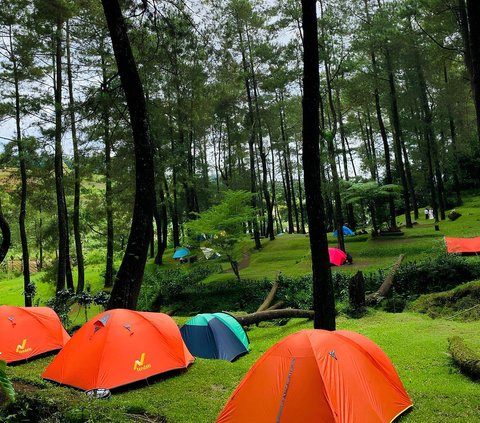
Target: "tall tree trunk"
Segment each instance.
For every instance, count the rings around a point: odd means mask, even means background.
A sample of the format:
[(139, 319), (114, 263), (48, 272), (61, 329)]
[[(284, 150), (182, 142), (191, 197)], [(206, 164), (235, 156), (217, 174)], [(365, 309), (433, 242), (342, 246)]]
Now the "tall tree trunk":
[(372, 124), (370, 111), (368, 107), (367, 110), (367, 125), (366, 129), (367, 135), (367, 139), (369, 140), (370, 146), (370, 150), (372, 155), (373, 167), (376, 178), (377, 183), (381, 184), (380, 183), (377, 155), (376, 150), (375, 139), (374, 137)]
[(361, 135), (361, 139), (363, 142), (365, 148), (365, 152), (367, 164), (370, 172), (370, 176), (371, 180), (376, 181), (377, 179), (373, 162), (373, 159), (369, 139), (368, 128), (366, 125), (364, 126), (360, 112), (357, 112), (357, 117), (359, 125)]
[(299, 153), (299, 149), (297, 141), (295, 141), (296, 145), (296, 166), (298, 183), (299, 203), (300, 218), (301, 228), (301, 232), (302, 234), (306, 234), (305, 223), (304, 211), (303, 202), (303, 193), (301, 177), (301, 173)]
[[(437, 192), (439, 203), (440, 218), (443, 222), (446, 218), (446, 194), (443, 181), (443, 176), (439, 158), (438, 143), (435, 148), (434, 157), (435, 173), (437, 184)], [(439, 137), (445, 145), (445, 136), (442, 130)]]
[(476, 112), (477, 133), (477, 137), (480, 143), (480, 24), (479, 26), (480, 18), (480, 2), (477, 0), (466, 0), (468, 20), (470, 51), (472, 78), (472, 82), (473, 94)]
[(404, 160), (405, 168), (405, 173), (407, 180), (408, 188), (411, 198), (414, 215), (414, 219), (417, 220), (419, 219), (418, 203), (415, 188), (413, 176), (411, 171), (411, 167), (407, 150), (405, 144), (404, 140), (405, 139), (401, 138), (401, 143)]
[(2, 236), (2, 241), (0, 245), (0, 265), (7, 255), (8, 251), (10, 247), (11, 239), (11, 234), (9, 225), (3, 214), (1, 202), (0, 198), (0, 232)]
[(330, 109), (332, 116), (332, 132), (328, 133), (324, 131), (323, 138), (326, 140), (330, 167), (331, 168), (333, 184), (333, 194), (335, 202), (335, 220), (337, 232), (337, 238), (338, 248), (345, 252), (345, 245), (343, 229), (344, 222), (340, 192), (339, 179), (335, 157), (336, 153), (335, 151), (334, 140), (337, 130), (337, 114), (335, 108), (333, 97), (333, 90), (331, 84), (330, 66), (327, 59), (328, 55), (327, 56), (324, 61), (324, 65), (326, 74), (326, 79), (328, 98)]
[(414, 49), (414, 55), (416, 72), (419, 86), (419, 93), (422, 110), (422, 114), (425, 136), (427, 144), (426, 150), (429, 172), (429, 181), (431, 196), (432, 206), (436, 222), (439, 220), (436, 196), (435, 176), (436, 170), (435, 162), (436, 154), (436, 140), (433, 127), (433, 117), (428, 100), (427, 87), (424, 73), (420, 61), (420, 56), (418, 50)]
[[(374, 73), (374, 82), (375, 86), (374, 91), (376, 114), (384, 149), (385, 169), (385, 184), (392, 184), (393, 182), (391, 167), (390, 148), (386, 130), (382, 114), (378, 84), (378, 70), (375, 53), (372, 50), (371, 55), (372, 66)], [(391, 228), (396, 228), (396, 214), (394, 200), (393, 196), (389, 196), (389, 224)], [(367, 5), (367, 0), (365, 0), (365, 1)]]
[[(157, 228), (157, 254), (155, 258), (155, 264), (160, 265), (163, 263), (163, 255), (165, 251), (167, 246), (168, 226), (168, 220), (166, 202), (165, 191), (161, 188), (159, 189), (160, 205), (158, 211), (158, 205), (155, 205), (155, 213), (154, 217), (156, 222)], [(166, 185), (166, 180), (164, 180), (164, 184)]]
[(303, 114), (303, 159), (305, 190), (311, 249), (313, 278), (314, 326), (317, 329), (335, 330), (335, 307), (333, 287), (329, 258), (325, 224), (324, 207), (321, 186), (319, 141), (320, 135), (319, 109), (320, 99), (319, 68), (318, 39), (316, 1), (310, 0), (302, 0), (302, 19), (304, 34), (304, 69), (303, 73), (304, 81)]
[[(454, 185), (454, 189), (456, 194), (456, 204), (461, 206), (462, 202), (458, 173), (459, 175), (459, 167), (458, 154), (456, 140), (456, 126), (454, 121), (451, 107), (450, 102), (447, 102), (447, 110), (449, 122), (450, 135), (451, 141), (453, 161), (452, 168), (452, 173)], [(448, 83), (448, 74), (446, 65), (444, 63), (444, 75), (445, 87), (448, 95), (449, 88)]]
[(76, 252), (77, 272), (77, 293), (83, 292), (85, 283), (84, 266), (84, 260), (82, 246), (80, 226), (80, 187), (81, 183), (80, 166), (80, 159), (76, 127), (75, 112), (75, 103), (73, 93), (73, 83), (71, 57), (70, 36), (70, 30), (69, 21), (67, 21), (66, 28), (66, 42), (67, 64), (67, 72), (69, 95), (69, 109), (71, 129), (73, 149), (74, 169), (74, 196), (73, 227)]
[[(172, 167), (172, 181), (173, 199), (170, 203), (172, 226), (172, 232), (173, 244), (174, 248), (180, 247), (180, 236), (179, 225), (178, 206), (177, 183), (177, 166), (174, 160)], [(173, 129), (173, 117), (171, 113), (169, 113), (169, 129), (171, 145), (171, 151), (172, 157), (175, 157), (177, 153), (176, 151), (175, 144)]]
[[(350, 180), (348, 165), (347, 153), (346, 140), (345, 129), (343, 119), (343, 115), (341, 106), (340, 95), (340, 91), (337, 87), (337, 106), (339, 125), (339, 129), (341, 141), (342, 149), (342, 156), (344, 172), (345, 180), (348, 181)], [(347, 221), (350, 227), (353, 231), (356, 226), (353, 204), (350, 203), (346, 205), (347, 217)]]
[(295, 219), (296, 232), (298, 233), (300, 232), (299, 219), (299, 215), (297, 201), (295, 191), (296, 193), (295, 186), (293, 176), (293, 171), (291, 159), (291, 152), (288, 143), (286, 148), (287, 152), (286, 156), (288, 159), (286, 164), (288, 167), (288, 173), (290, 177), (290, 185), (292, 205)]
[[(258, 211), (257, 200), (257, 188), (255, 166), (255, 153), (254, 146), (256, 130), (256, 121), (254, 117), (253, 106), (250, 83), (249, 72), (246, 56), (241, 25), (241, 24), (237, 15), (237, 28), (240, 44), (242, 60), (242, 64), (244, 75), (245, 91), (246, 89), (248, 108), (248, 120), (250, 127), (248, 143), (249, 147), (250, 169), (250, 188), (252, 195), (252, 207), (257, 214)], [(260, 240), (260, 236), (258, 222), (256, 214), (255, 215), (252, 221), (255, 246), (256, 250), (262, 247)]]
[(469, 77), (473, 93), (473, 68), (471, 52), (470, 47), (471, 49), (470, 35), (469, 22), (465, 0), (458, 0), (458, 17), (459, 25), (463, 43), (463, 54), (465, 66)]
[(386, 62), (389, 82), (391, 107), (394, 130), (394, 139), (395, 153), (397, 165), (397, 170), (400, 177), (403, 190), (403, 196), (405, 211), (406, 228), (412, 228), (411, 214), (410, 216), (411, 211), (408, 187), (402, 155), (401, 141), (402, 135), (397, 101), (397, 97), (394, 77), (389, 48), (386, 48)]
[(55, 39), (56, 46), (55, 61), (55, 68), (56, 72), (55, 81), (54, 99), (55, 103), (55, 155), (54, 162), (58, 225), (58, 265), (56, 285), (56, 293), (65, 288), (65, 282), (67, 267), (67, 247), (68, 241), (67, 212), (64, 199), (63, 177), (63, 173), (62, 130), (62, 39), (62, 30), (63, 22), (58, 18)]
[[(282, 96), (281, 98), (280, 96), (279, 107), (280, 127), (281, 131), (281, 135), (283, 147), (283, 170), (282, 167), (282, 163), (279, 150), (279, 161), (282, 177), (287, 208), (288, 233), (294, 233), (293, 216), (292, 199), (290, 183), (291, 179), (289, 174), (289, 170), (287, 158), (286, 148), (288, 144), (288, 140), (287, 138)], [(277, 101), (279, 100), (277, 97)]]
[[(16, 143), (18, 151), (21, 182), (21, 192), (20, 203), (19, 224), (22, 252), (24, 288), (24, 296), (25, 306), (32, 306), (32, 301), (30, 294), (30, 285), (29, 254), (28, 242), (25, 223), (26, 217), (27, 187), (26, 154), (24, 147), (21, 131), (20, 102), (19, 79), (17, 61), (14, 55), (12, 54), (13, 71), (15, 92), (15, 112), (16, 134)], [(12, 30), (9, 26), (10, 48), (13, 49)]]
[(67, 207), (65, 191), (63, 191), (63, 197), (64, 207), (67, 212), (65, 217), (67, 230), (66, 233), (66, 274), (65, 272), (66, 280), (66, 286), (69, 291), (73, 293), (75, 290), (73, 276), (71, 261), (70, 250), (70, 237), (69, 232), (68, 213), (68, 209)]
[(114, 52), (121, 81), (124, 90), (129, 111), (133, 136), (135, 159), (135, 179), (136, 185), (133, 215), (130, 233), (124, 257), (118, 271), (107, 308), (122, 308), (135, 309), (143, 277), (152, 226), (153, 211), (155, 191), (152, 143), (149, 135), (145, 96), (127, 34), (127, 29), (118, 0), (101, 0), (110, 33)]
[[(102, 116), (104, 145), (105, 195), (107, 229), (106, 262), (104, 284), (105, 289), (113, 286), (114, 235), (113, 212), (113, 206), (112, 173), (111, 159), (112, 139), (110, 131), (110, 121), (109, 104), (104, 101), (103, 104)], [(102, 87), (106, 96), (107, 94), (107, 71), (105, 59), (105, 56), (102, 51), (101, 61), (102, 69)]]
[(246, 31), (248, 50), (249, 50), (250, 66), (250, 72), (252, 77), (252, 81), (257, 124), (256, 124), (258, 136), (258, 147), (262, 169), (261, 186), (266, 207), (267, 215), (267, 222), (266, 235), (271, 240), (275, 239), (273, 224), (273, 206), (268, 188), (268, 183), (267, 179), (268, 175), (267, 166), (267, 157), (263, 142), (263, 137), (262, 124), (259, 103), (258, 85), (253, 60), (251, 42), (248, 29)]

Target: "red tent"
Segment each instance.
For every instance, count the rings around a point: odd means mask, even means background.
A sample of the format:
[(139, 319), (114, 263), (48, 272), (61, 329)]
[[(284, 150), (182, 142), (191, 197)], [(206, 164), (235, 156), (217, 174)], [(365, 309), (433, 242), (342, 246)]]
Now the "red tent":
[(267, 422), (288, 423), (306, 422), (337, 423), (356, 423), (360, 422), (377, 423), (391, 422), (404, 411), (411, 407), (412, 403), (388, 357), (377, 345), (362, 335), (348, 331), (303, 330), (286, 337), (265, 352), (244, 377), (230, 398), (217, 419), (216, 423), (263, 423)]
[(4, 360), (8, 363), (25, 360), (43, 353), (61, 349), (70, 338), (61, 323), (56, 313), (51, 309), (47, 307), (20, 307), (4, 305), (0, 307), (0, 359)]
[(103, 388), (109, 389), (147, 378), (171, 370), (185, 368), (195, 360), (183, 342), (179, 329), (171, 317), (165, 314), (141, 312), (124, 309), (115, 309), (99, 314), (80, 328), (42, 374), (43, 378), (86, 390)]
[(447, 252), (450, 253), (476, 254), (480, 254), (480, 237), (470, 238), (453, 238), (445, 237), (445, 240), (447, 248)]
[(330, 264), (338, 266), (340, 266), (344, 264), (347, 258), (347, 254), (340, 249), (336, 248), (328, 248), (330, 261)]

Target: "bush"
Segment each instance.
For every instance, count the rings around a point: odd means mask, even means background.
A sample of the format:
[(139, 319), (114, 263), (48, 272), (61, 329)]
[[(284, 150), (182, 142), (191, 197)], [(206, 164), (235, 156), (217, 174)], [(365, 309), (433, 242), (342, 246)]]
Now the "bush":
[(470, 263), (462, 257), (451, 255), (442, 254), (435, 257), (419, 263), (415, 262), (408, 262), (401, 265), (395, 276), (394, 284), (396, 293), (403, 296), (424, 294), (428, 293), (446, 291), (466, 282), (474, 280), (480, 277), (480, 263)]
[(434, 318), (440, 317), (453, 319), (461, 321), (473, 321), (480, 320), (480, 281), (475, 281), (457, 287), (452, 290), (445, 292), (424, 295), (419, 297), (413, 304), (411, 309), (416, 312), (425, 313)]
[(57, 291), (57, 295), (49, 299), (46, 303), (47, 306), (51, 308), (56, 312), (65, 328), (71, 324), (69, 316), (70, 310), (74, 302), (75, 295), (71, 290), (65, 289), (58, 292)]
[(165, 270), (161, 267), (156, 267), (153, 272), (145, 275), (137, 304), (137, 309), (147, 311), (158, 310), (163, 304), (174, 301), (177, 297), (187, 289), (191, 289), (201, 281), (210, 275), (222, 271), (221, 264), (199, 263), (190, 267), (181, 267)]

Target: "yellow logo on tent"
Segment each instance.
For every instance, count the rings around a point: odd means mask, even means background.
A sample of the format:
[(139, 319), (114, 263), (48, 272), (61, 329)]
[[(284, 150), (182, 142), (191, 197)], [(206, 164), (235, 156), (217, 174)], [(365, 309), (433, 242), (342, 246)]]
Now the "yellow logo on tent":
[(16, 350), (17, 353), (23, 354), (31, 351), (33, 349), (30, 347), (26, 348), (27, 339), (25, 338), (22, 343), (22, 344), (17, 345)]
[(145, 362), (145, 353), (142, 353), (141, 356), (140, 360), (135, 360), (134, 367), (132, 368), (136, 371), (143, 371), (148, 369), (151, 368), (151, 364), (144, 364)]

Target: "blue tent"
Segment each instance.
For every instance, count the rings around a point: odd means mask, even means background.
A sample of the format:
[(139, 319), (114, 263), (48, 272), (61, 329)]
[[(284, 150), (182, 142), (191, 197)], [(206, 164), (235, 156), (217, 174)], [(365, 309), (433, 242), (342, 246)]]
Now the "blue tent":
[[(356, 234), (351, 230), (351, 229), (346, 226), (343, 226), (343, 232), (344, 236), (352, 236)], [(338, 230), (335, 230), (333, 233), (333, 234), (336, 238), (338, 235)]]
[(233, 316), (225, 313), (206, 313), (197, 315), (186, 323), (180, 330), (184, 341), (192, 355), (203, 358), (218, 359), (222, 359), (228, 361), (232, 361), (244, 353), (248, 352), (249, 343), (248, 338), (243, 328)]
[(173, 255), (174, 260), (175, 259), (179, 259), (188, 256), (190, 253), (189, 249), (184, 247), (177, 249)]

